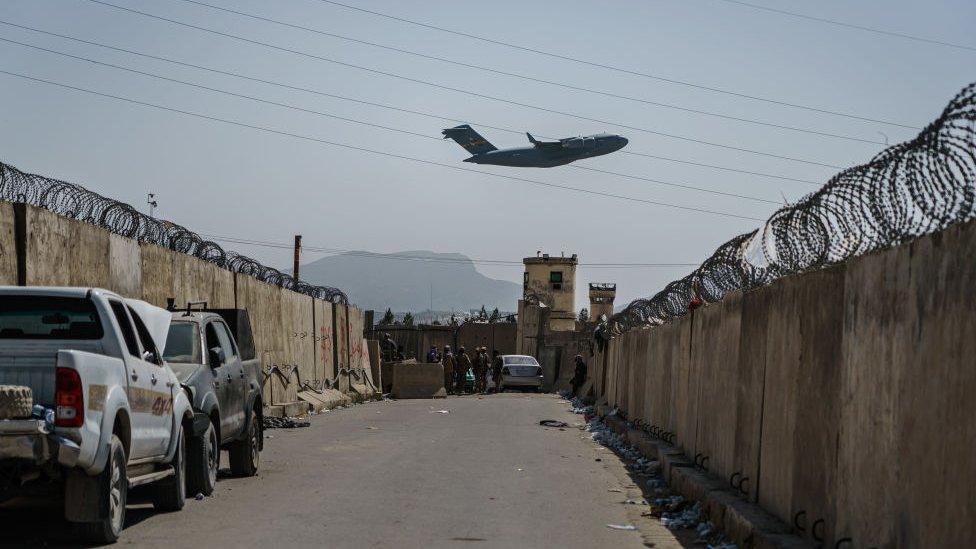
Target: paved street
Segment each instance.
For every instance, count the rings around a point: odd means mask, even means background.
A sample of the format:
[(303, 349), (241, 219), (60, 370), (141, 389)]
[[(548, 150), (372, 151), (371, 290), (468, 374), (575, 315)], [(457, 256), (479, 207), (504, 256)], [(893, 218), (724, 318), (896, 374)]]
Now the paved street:
[[(391, 547), (467, 546), (492, 547), (602, 547), (679, 546), (670, 533), (657, 522), (639, 517), (639, 506), (621, 504), (628, 498), (639, 496), (620, 461), (577, 429), (548, 429), (537, 425), (540, 419), (558, 419), (572, 423), (582, 420), (568, 412), (567, 404), (552, 395), (517, 394), (372, 403), (314, 417), (310, 429), (269, 430), (260, 476), (254, 479), (222, 478), (213, 497), (189, 502), (182, 513), (159, 514), (146, 503), (131, 503), (127, 527), (120, 543), (149, 547)], [(22, 509), (0, 513), (4, 525), (14, 525), (0, 534), (0, 545), (71, 544), (71, 533), (64, 523), (52, 526), (49, 517), (59, 509)], [(606, 524), (636, 524), (641, 532), (612, 530)]]

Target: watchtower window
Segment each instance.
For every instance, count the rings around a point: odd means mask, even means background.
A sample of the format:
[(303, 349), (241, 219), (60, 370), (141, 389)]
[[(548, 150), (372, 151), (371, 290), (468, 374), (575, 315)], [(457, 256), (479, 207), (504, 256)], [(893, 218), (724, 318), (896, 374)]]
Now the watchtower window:
[(550, 282), (555, 284), (563, 282), (563, 273), (560, 271), (550, 271)]

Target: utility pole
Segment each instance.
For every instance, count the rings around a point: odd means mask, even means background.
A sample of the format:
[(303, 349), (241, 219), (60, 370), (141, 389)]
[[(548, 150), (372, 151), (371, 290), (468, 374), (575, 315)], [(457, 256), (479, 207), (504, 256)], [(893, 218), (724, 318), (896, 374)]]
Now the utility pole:
[(153, 217), (154, 213), (154, 209), (159, 205), (155, 199), (155, 194), (151, 192), (147, 194), (147, 203), (149, 207), (149, 217)]
[(293, 273), (293, 277), (297, 284), (299, 280), (299, 263), (301, 247), (301, 243), (302, 235), (295, 235), (294, 240), (294, 256)]

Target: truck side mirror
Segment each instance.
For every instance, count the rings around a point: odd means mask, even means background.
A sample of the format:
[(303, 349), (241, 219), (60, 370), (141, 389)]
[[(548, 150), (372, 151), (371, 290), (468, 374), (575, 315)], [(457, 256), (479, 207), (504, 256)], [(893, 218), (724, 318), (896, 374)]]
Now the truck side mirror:
[(209, 359), (210, 367), (215, 368), (220, 366), (224, 364), (226, 360), (226, 355), (221, 347), (213, 347), (209, 349)]

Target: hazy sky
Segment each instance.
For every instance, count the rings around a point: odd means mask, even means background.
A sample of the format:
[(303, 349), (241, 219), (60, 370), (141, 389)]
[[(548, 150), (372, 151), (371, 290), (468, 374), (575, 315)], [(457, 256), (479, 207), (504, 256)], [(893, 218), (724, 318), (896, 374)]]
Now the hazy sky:
[[(757, 227), (758, 222), (587, 195), (369, 154), (150, 109), (0, 74), (0, 159), (26, 171), (59, 177), (144, 208), (147, 191), (158, 194), (159, 214), (203, 233), (287, 243), (298, 232), (309, 246), (389, 252), (416, 249), (463, 253), (476, 258), (517, 260), (536, 251), (579, 253), (582, 262), (699, 262), (730, 237)], [(346, 0), (358, 6), (578, 58), (739, 92), (917, 126), (929, 123), (960, 88), (976, 78), (976, 52), (824, 25), (713, 0), (493, 2)], [(533, 132), (538, 136), (565, 136), (610, 131), (628, 136), (630, 151), (823, 182), (837, 170), (693, 143), (461, 94), (224, 38), (82, 0), (6, 0), (0, 4), (0, 20), (311, 89), (468, 121), (498, 147), (526, 144), (525, 136), (479, 127), (478, 123)], [(245, 18), (177, 0), (106, 0), (154, 14), (345, 62), (546, 108), (646, 129), (840, 166), (864, 162), (883, 146), (770, 128), (555, 87), (415, 57)], [(210, 3), (351, 37), (530, 76), (685, 107), (872, 140), (897, 142), (915, 134), (914, 130), (783, 107), (560, 60), (402, 23), (312, 0), (204, 0)], [(273, 129), (460, 166), (466, 153), (454, 143), (401, 134), (183, 86), (0, 42), (0, 69)], [(239, 93), (433, 136), (454, 122), (392, 111), (191, 69), (0, 25), (1, 37)], [(764, 5), (976, 47), (976, 3), (970, 1), (754, 1)], [(639, 198), (763, 218), (777, 205), (674, 188), (569, 167), (547, 169), (473, 168)], [(580, 165), (778, 201), (795, 199), (816, 186), (616, 153)], [(654, 293), (691, 267), (604, 269), (581, 267), (579, 281), (617, 281), (620, 302)], [(277, 266), (290, 265), (290, 251), (241, 245), (226, 246)], [(520, 282), (520, 267), (478, 266), (486, 275)]]

